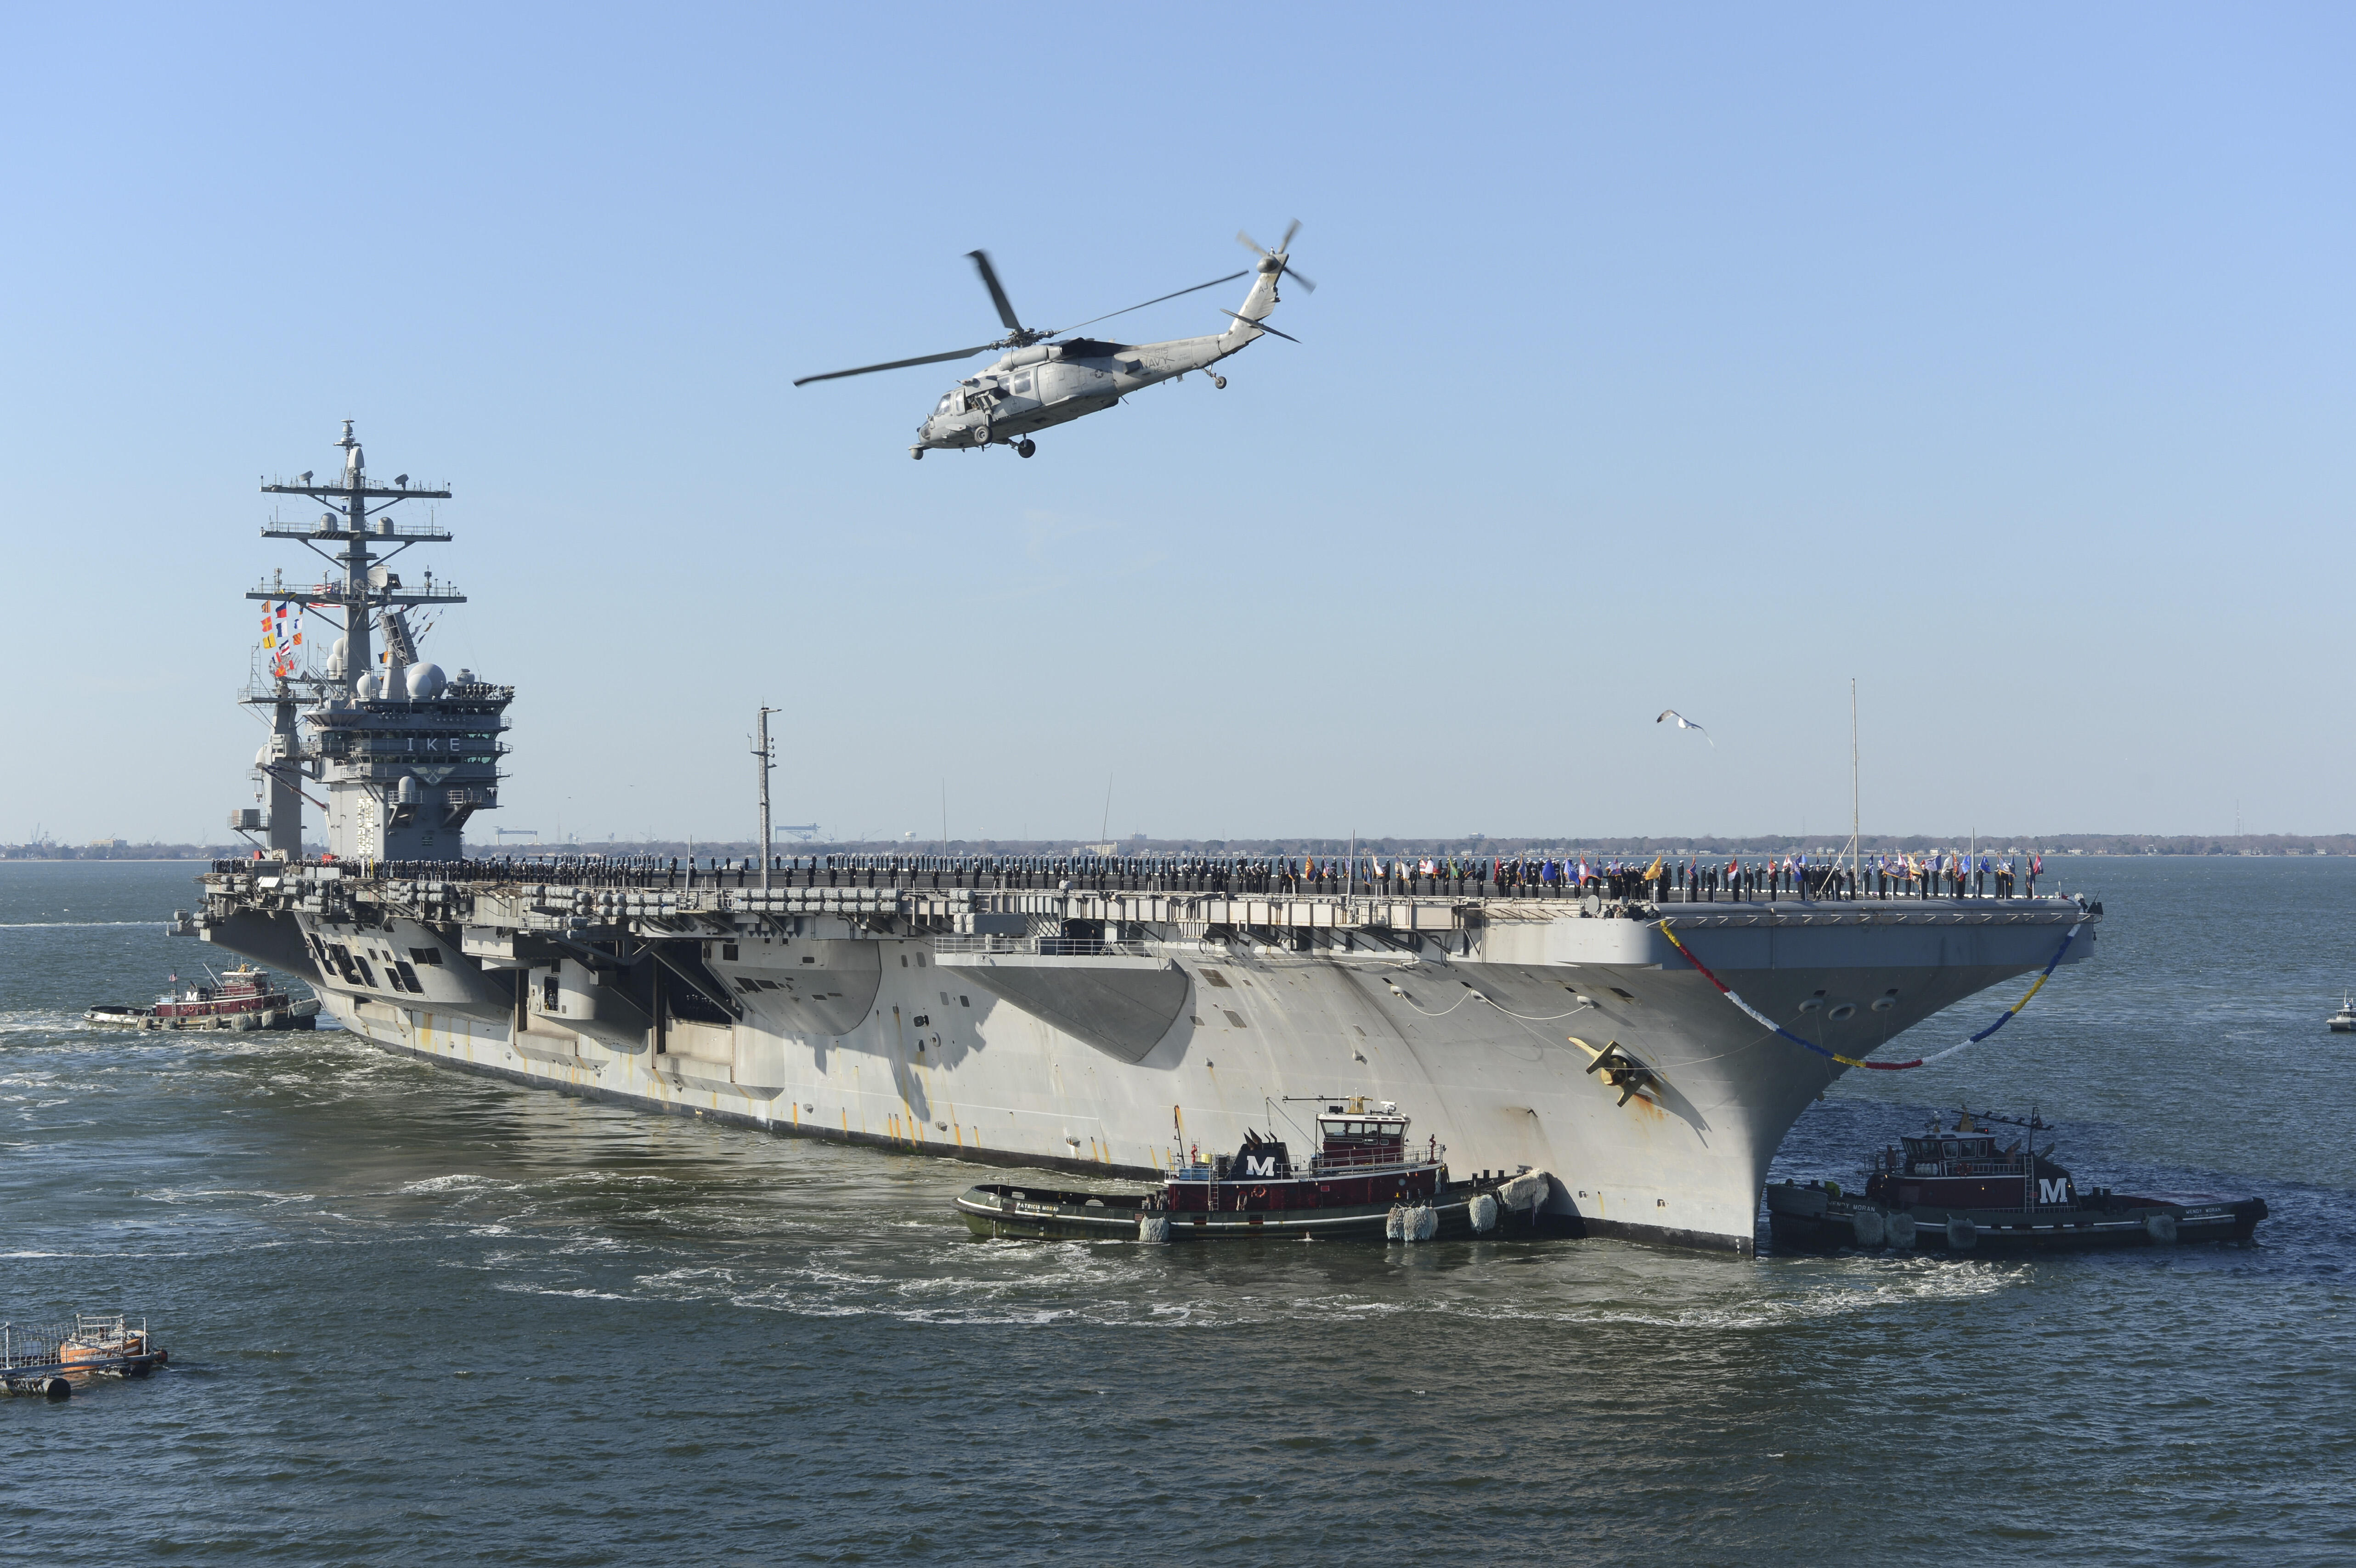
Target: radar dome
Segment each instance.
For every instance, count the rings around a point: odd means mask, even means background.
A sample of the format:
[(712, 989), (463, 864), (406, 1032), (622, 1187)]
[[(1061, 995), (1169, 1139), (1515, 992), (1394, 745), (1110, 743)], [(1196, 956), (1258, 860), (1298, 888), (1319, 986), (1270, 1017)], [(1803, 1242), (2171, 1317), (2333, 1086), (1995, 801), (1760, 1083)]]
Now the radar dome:
[(257, 751), (253, 765), (256, 770), (266, 770), (272, 760), (269, 746), (266, 744)]
[(356, 681), (354, 687), (356, 696), (363, 699), (373, 699), (379, 695), (379, 677), (373, 673), (360, 675)]
[(439, 697), (448, 682), (439, 666), (430, 661), (410, 666), (406, 672), (406, 689), (411, 699), (425, 699)]
[(345, 675), (348, 663), (348, 642), (347, 637), (338, 635), (331, 645), (327, 666), (327, 677), (332, 679), (341, 679)]

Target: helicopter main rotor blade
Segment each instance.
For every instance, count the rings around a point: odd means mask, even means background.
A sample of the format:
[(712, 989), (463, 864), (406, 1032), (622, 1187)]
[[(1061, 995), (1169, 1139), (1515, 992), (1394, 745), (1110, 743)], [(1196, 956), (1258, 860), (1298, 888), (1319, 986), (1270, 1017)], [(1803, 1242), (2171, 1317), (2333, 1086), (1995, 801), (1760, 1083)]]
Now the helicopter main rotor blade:
[(862, 375), (879, 371), (968, 358), (999, 345), (986, 344), (969, 348), (878, 364), (798, 379), (791, 384), (797, 387), (813, 382)]
[(1255, 321), (1246, 317), (1236, 312), (1223, 310), (1222, 313), (1229, 315), (1237, 321), (1293, 342), (1300, 344), (1301, 340), (1269, 325), (1264, 320)]
[(1020, 333), (1023, 328), (1000, 283), (987, 251), (981, 249), (968, 253), (977, 267), (1004, 326), (1011, 332)]
[(1073, 326), (1058, 329), (1044, 336), (1055, 336), (1108, 319), (1189, 293), (1241, 279), (1251, 275), (1251, 270), (1248, 269), (1241, 272), (1166, 294), (1149, 301), (1085, 321)]

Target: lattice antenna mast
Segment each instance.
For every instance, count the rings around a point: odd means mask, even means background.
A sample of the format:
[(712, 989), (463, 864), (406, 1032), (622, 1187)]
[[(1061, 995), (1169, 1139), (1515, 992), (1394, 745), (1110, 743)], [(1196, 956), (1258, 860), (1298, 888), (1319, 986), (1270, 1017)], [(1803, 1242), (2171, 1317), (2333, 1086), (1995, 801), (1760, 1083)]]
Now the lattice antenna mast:
[(466, 603), (465, 596), (448, 586), (434, 584), (429, 569), (423, 587), (406, 587), (380, 566), (416, 543), (449, 543), (452, 534), (431, 525), (398, 524), (384, 513), (406, 499), (449, 499), (450, 490), (411, 487), (406, 475), (397, 475), (391, 485), (371, 485), (365, 472), (363, 449), (348, 418), (337, 445), (347, 453), (343, 473), (336, 485), (315, 485), (308, 471), (295, 483), (263, 483), (263, 494), (305, 496), (327, 507), (315, 524), (301, 526), (274, 522), (262, 526), (262, 537), (298, 540), (322, 557), (342, 580), (324, 579), (317, 591), (269, 587), (247, 593), (250, 601), (305, 597), (307, 603), (335, 604), (343, 611), (345, 654), (341, 671), (328, 670), (329, 679), (353, 680), (372, 667), (371, 623), (378, 611)]

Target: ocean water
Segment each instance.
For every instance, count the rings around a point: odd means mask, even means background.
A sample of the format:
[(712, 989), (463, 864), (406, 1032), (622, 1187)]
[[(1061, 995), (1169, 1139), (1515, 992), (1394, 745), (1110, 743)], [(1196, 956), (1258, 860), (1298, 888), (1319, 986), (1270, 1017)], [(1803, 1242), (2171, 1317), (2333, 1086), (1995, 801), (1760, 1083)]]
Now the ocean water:
[[(136, 1037), (79, 1025), (91, 1002), (142, 1000), (216, 954), (157, 923), (192, 901), (191, 865), (0, 863), (0, 1317), (35, 1322), (100, 1308), (148, 1314), (174, 1364), (151, 1381), (97, 1384), (67, 1402), (0, 1401), (0, 1558), (57, 1564), (169, 1562), (600, 1563), (1410, 1560), (1494, 1563), (1817, 1563), (1853, 1561), (2341, 1563), (2356, 1560), (2355, 1041), (2321, 1027), (2356, 971), (2356, 861), (2070, 861), (2060, 882), (2106, 902), (2097, 956), (2056, 976), (2029, 1013), (1987, 1044), (1920, 1072), (1848, 1074), (1801, 1120), (1774, 1175), (1856, 1177), (1865, 1153), (1940, 1105), (2040, 1111), (2061, 1125), (2061, 1157), (2091, 1181), (2264, 1196), (2275, 1212), (2253, 1245), (2012, 1262), (1709, 1256), (1607, 1242), (1162, 1248), (973, 1242), (946, 1207), (975, 1168), (645, 1115), (426, 1068), (343, 1036)], [(1899, 1043), (1948, 1044), (2018, 994), (2009, 986), (1920, 1027)]]

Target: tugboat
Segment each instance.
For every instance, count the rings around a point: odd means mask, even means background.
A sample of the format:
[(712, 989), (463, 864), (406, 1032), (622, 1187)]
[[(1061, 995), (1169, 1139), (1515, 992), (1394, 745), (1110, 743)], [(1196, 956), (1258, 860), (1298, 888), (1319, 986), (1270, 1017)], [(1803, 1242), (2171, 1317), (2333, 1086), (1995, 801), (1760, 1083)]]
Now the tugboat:
[(1392, 1103), (1353, 1098), (1328, 1104), (1315, 1119), (1322, 1147), (1303, 1167), (1295, 1166), (1284, 1141), (1249, 1130), (1235, 1155), (1216, 1154), (1205, 1164), (1195, 1148), (1173, 1157), (1169, 1179), (1159, 1191), (1045, 1191), (1007, 1184), (979, 1184), (958, 1197), (956, 1209), (977, 1237), (1150, 1241), (1249, 1237), (1386, 1239), (1410, 1243), (1490, 1233), (1526, 1212), (1526, 1229), (1544, 1202), (1549, 1179), (1544, 1172), (1483, 1172), (1463, 1181), (1451, 1181), (1442, 1148), (1430, 1139), (1419, 1156), (1408, 1146), (1409, 1121)]
[(295, 997), (273, 983), (268, 972), (248, 965), (225, 970), (212, 985), (193, 985), (177, 992), (166, 992), (151, 1008), (98, 1004), (83, 1014), (84, 1022), (103, 1026), (145, 1029), (281, 1030), (315, 1029), (320, 1004), (316, 997)]
[(1779, 1246), (1815, 1250), (1851, 1247), (1970, 1252), (2078, 1251), (2116, 1246), (2250, 1239), (2256, 1224), (2269, 1214), (2263, 1199), (2226, 1200), (2205, 1194), (2124, 1195), (2108, 1188), (2079, 1189), (2070, 1172), (2051, 1160), (2051, 1145), (2035, 1147), (2036, 1136), (2053, 1128), (2032, 1115), (2026, 1122), (1983, 1115), (1977, 1122), (2022, 1126), (2026, 1135), (1999, 1149), (1999, 1134), (1975, 1122), (1974, 1115), (1959, 1112), (1953, 1128), (1943, 1129), (1936, 1115), (1922, 1134), (1878, 1153), (1862, 1197), (1844, 1193), (1837, 1183), (1787, 1181), (1766, 1189), (1772, 1235)]
[(2327, 1019), (2327, 1028), (2330, 1032), (2340, 1033), (2356, 1032), (2356, 995), (2343, 993), (2343, 1001), (2338, 1011)]

